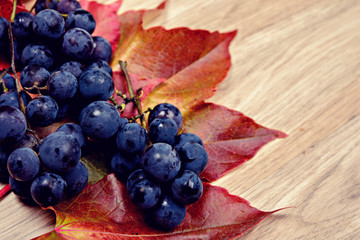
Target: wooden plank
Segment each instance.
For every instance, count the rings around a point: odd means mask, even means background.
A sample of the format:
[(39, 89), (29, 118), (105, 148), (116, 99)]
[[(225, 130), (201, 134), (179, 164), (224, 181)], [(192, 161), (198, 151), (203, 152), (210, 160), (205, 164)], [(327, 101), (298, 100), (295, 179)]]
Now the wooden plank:
[[(265, 146), (254, 158), (215, 183), (228, 189), (232, 193), (245, 198), (254, 206), (262, 210), (271, 210), (282, 207), (295, 206), (269, 217), (238, 239), (357, 239), (360, 235), (360, 202), (359, 151), (360, 137), (360, 76), (360, 0), (317, 0), (275, 0), (271, 1), (257, 0), (215, 0), (201, 1), (185, 0), (181, 1), (169, 0), (166, 9), (155, 18), (145, 18), (145, 27), (161, 25), (170, 28), (186, 26), (195, 29), (225, 32), (237, 29), (238, 33), (230, 48), (233, 66), (224, 82), (220, 84), (218, 91), (209, 101), (224, 105), (242, 112), (264, 126), (281, 130), (289, 134), (288, 138), (275, 141)], [(29, 239), (53, 229), (54, 217), (51, 212), (41, 210), (37, 207), (24, 206), (12, 193), (0, 201), (0, 239)], [(125, 0), (120, 12), (132, 9), (154, 8), (163, 1), (157, 0)]]

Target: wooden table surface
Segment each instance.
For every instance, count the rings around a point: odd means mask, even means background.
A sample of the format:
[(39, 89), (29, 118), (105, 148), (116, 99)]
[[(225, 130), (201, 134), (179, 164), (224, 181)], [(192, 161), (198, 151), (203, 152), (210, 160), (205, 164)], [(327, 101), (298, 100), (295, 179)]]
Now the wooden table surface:
[[(265, 126), (286, 132), (289, 136), (285, 139), (275, 140), (261, 149), (255, 157), (215, 183), (248, 200), (255, 207), (261, 210), (272, 210), (289, 206), (295, 207), (274, 214), (243, 235), (238, 239), (360, 239), (360, 57), (360, 0), (201, 0), (169, 0), (166, 8), (161, 15), (154, 19), (147, 19), (145, 27), (162, 25), (168, 28), (186, 26), (191, 28), (225, 32), (237, 29), (238, 33), (230, 48), (233, 65), (228, 76), (210, 101), (238, 110)], [(0, 239), (28, 239), (54, 229), (54, 214), (49, 211), (43, 211), (36, 207), (25, 206), (11, 193), (0, 201)], [(125, 0), (121, 12), (131, 9), (153, 8), (159, 4), (162, 0)]]

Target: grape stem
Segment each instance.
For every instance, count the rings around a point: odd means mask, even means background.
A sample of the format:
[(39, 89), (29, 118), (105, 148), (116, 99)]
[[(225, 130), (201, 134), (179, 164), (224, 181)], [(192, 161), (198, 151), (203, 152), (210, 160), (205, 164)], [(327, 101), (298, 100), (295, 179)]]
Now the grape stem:
[(11, 191), (11, 189), (10, 184), (6, 184), (1, 190), (0, 188), (0, 199), (4, 197), (5, 195)]
[(5, 74), (11, 70), (10, 66), (9, 68), (6, 69), (1, 72), (0, 77), (0, 83), (3, 90), (3, 92), (7, 92), (8, 90), (3, 79), (2, 79)]
[(140, 120), (142, 127), (146, 128), (146, 125), (144, 119), (144, 115), (142, 111), (141, 103), (140, 102), (140, 98), (134, 94), (134, 92), (131, 81), (130, 77), (127, 70), (127, 65), (126, 61), (124, 61), (120, 60), (119, 63), (126, 80), (130, 97), (133, 101), (135, 104), (140, 117)]
[[(10, 67), (12, 72), (13, 72), (15, 79), (15, 85), (18, 96), (19, 103), (20, 107), (20, 109), (23, 113), (26, 119), (27, 123), (27, 127), (30, 128), (30, 125), (25, 112), (25, 107), (24, 102), (21, 96), (21, 91), (22, 91), (20, 86), (16, 72), (15, 62), (14, 51), (14, 40), (12, 32), (11, 23), (9, 24), (8, 33), (8, 34), (10, 45), (11, 62)], [(14, 0), (13, 3), (13, 7), (10, 22), (12, 22), (14, 21), (15, 17), (17, 4), (17, 0)]]

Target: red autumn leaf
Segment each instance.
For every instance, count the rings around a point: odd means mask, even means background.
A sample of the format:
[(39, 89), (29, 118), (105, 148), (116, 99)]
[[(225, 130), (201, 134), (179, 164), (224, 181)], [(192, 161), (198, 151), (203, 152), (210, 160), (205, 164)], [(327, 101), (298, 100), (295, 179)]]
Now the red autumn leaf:
[(202, 103), (193, 107), (189, 110), (190, 114), (186, 116), (184, 124), (184, 131), (194, 133), (201, 137), (209, 156), (208, 164), (201, 176), (209, 181), (214, 181), (224, 175), (229, 171), (238, 166), (247, 160), (251, 159), (262, 146), (278, 137), (284, 137), (287, 135), (277, 130), (269, 129), (257, 124), (251, 119), (239, 112), (217, 105), (210, 103)]
[(78, 239), (187, 239), (191, 238), (222, 239), (231, 239), (241, 234), (274, 212), (264, 212), (250, 206), (247, 201), (237, 196), (231, 195), (223, 188), (204, 183), (204, 192), (200, 201), (188, 206), (186, 216), (183, 222), (171, 231), (163, 231), (150, 227), (144, 222), (144, 218), (142, 213), (131, 201), (128, 196), (127, 191), (123, 184), (119, 182), (113, 174), (106, 177), (96, 184), (88, 187), (74, 200), (61, 203), (55, 207), (50, 209), (54, 210), (57, 216), (56, 223), (56, 228), (51, 232), (36, 239)]
[[(0, 0), (0, 17), (3, 17), (9, 20), (10, 20), (11, 14), (13, 7), (13, 1), (11, 0)], [(24, 6), (22, 3), (18, 3), (16, 10), (17, 14), (19, 12), (28, 11)]]
[[(116, 59), (128, 61), (128, 71), (132, 74), (132, 78), (135, 82), (135, 90), (139, 85), (139, 79), (142, 79), (143, 85), (148, 84), (152, 86), (148, 90), (152, 90), (156, 78), (167, 79), (150, 92), (146, 92), (142, 99), (144, 110), (159, 103), (168, 102), (177, 106), (183, 114), (184, 120), (183, 131), (197, 134), (204, 140), (206, 148), (209, 154), (209, 164), (202, 176), (210, 181), (214, 181), (247, 160), (253, 157), (264, 144), (278, 137), (286, 137), (284, 133), (266, 128), (257, 124), (251, 119), (238, 112), (213, 104), (203, 102), (214, 94), (217, 86), (225, 77), (231, 65), (230, 54), (228, 48), (237, 32), (221, 33), (216, 32), (212, 33), (202, 30), (191, 30), (187, 28), (181, 28), (166, 30), (160, 26), (148, 29), (142, 29), (142, 19), (145, 13), (144, 11), (131, 11), (120, 16), (122, 24), (120, 28), (123, 36), (119, 43), (112, 66), (117, 69)], [(123, 78), (114, 78), (115, 84), (122, 92), (126, 91)], [(135, 109), (128, 106), (127, 111), (134, 115)]]

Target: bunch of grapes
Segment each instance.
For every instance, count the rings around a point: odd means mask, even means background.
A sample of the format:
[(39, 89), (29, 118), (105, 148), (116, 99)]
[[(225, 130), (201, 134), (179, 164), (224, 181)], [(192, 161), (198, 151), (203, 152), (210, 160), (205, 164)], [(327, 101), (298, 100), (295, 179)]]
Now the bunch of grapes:
[[(0, 87), (0, 178), (10, 178), (9, 182), (13, 192), (22, 198), (30, 198), (42, 206), (56, 205), (66, 197), (76, 195), (86, 186), (88, 179), (88, 172), (80, 159), (87, 137), (94, 139), (104, 139), (114, 135), (120, 124), (121, 120), (118, 109), (107, 101), (113, 95), (114, 87), (111, 68), (108, 63), (112, 56), (112, 49), (110, 43), (103, 37), (90, 35), (95, 31), (96, 22), (91, 13), (81, 8), (80, 4), (74, 0), (63, 0), (59, 1), (38, 0), (34, 6), (36, 15), (30, 12), (21, 12), (16, 14), (13, 22), (9, 23), (5, 18), (0, 17), (0, 44), (3, 49), (13, 49), (14, 58), (11, 59), (11, 52), (1, 52), (7, 57), (14, 61), (18, 70), (22, 70), (20, 76), (21, 91), (19, 100), (15, 79), (9, 74), (5, 72), (1, 73)], [(40, 141), (29, 127), (45, 127), (64, 118), (74, 118), (71, 123), (64, 124), (55, 132)], [(14, 39), (7, 37), (10, 28)], [(24, 112), (20, 111), (22, 105), (26, 107)], [(94, 118), (88, 114), (96, 114)], [(98, 119), (98, 114), (103, 121)]]
[(172, 228), (180, 224), (184, 219), (186, 212), (186, 205), (192, 204), (199, 200), (203, 192), (203, 188), (202, 181), (199, 175), (206, 167), (208, 160), (208, 156), (202, 141), (197, 135), (190, 133), (184, 133), (178, 134), (180, 128), (182, 124), (182, 115), (178, 108), (171, 104), (167, 103), (163, 103), (154, 107), (150, 112), (148, 119), (149, 128), (147, 132), (143, 127), (136, 123), (127, 123), (117, 132), (116, 141), (118, 151), (112, 156), (111, 163), (112, 168), (120, 180), (126, 178), (126, 186), (131, 199), (134, 204), (143, 209), (146, 217), (150, 222), (161, 228), (166, 229)]
[[(107, 145), (111, 157), (108, 161), (110, 167), (120, 181), (125, 182), (131, 201), (144, 210), (146, 218), (158, 227), (165, 229), (173, 228), (182, 222), (186, 213), (186, 206), (199, 200), (203, 191), (202, 179), (198, 176), (207, 166), (208, 156), (202, 141), (197, 135), (190, 133), (181, 133), (182, 115), (177, 107), (168, 103), (159, 104), (150, 111), (147, 124), (148, 129), (136, 122), (139, 117), (142, 121), (144, 114), (130, 118), (121, 117), (119, 109), (124, 110), (112, 98), (114, 87), (111, 68), (108, 63), (112, 56), (111, 46), (107, 40), (98, 36), (92, 36), (96, 23), (91, 13), (83, 9), (76, 0), (38, 0), (35, 5), (35, 14), (24, 12), (16, 14), (14, 21), (11, 26), (15, 41), (11, 42), (5, 36), (10, 22), (0, 17), (0, 46), (11, 46), (15, 52), (14, 59), (17, 69), (21, 69), (20, 80), (22, 90), (19, 98), (15, 80), (10, 74), (2, 73), (0, 83), (0, 178), (9, 177), (10, 186), (14, 193), (22, 198), (31, 199), (43, 207), (56, 205), (68, 196), (72, 197), (80, 193), (88, 182), (88, 171), (80, 159), (86, 148), (91, 148), (93, 143), (101, 147)], [(44, 128), (57, 121), (72, 121), (63, 125), (56, 131), (40, 141), (30, 127)], [(22, 104), (27, 108), (21, 112)], [(124, 104), (130, 100), (124, 98)]]

